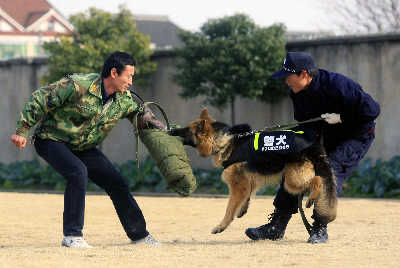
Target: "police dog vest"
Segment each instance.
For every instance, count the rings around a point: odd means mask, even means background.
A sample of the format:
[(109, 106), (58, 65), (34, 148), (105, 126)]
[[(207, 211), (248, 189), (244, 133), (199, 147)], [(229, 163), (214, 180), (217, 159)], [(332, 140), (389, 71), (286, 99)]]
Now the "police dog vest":
[(305, 131), (297, 129), (291, 129), (289, 130), (283, 130), (268, 132), (258, 132), (254, 134), (253, 141), (253, 149), (255, 152), (268, 154), (273, 153), (283, 154), (284, 155), (292, 153), (296, 153), (301, 151), (311, 146), (316, 141), (317, 137), (316, 133), (309, 131), (306, 133)]

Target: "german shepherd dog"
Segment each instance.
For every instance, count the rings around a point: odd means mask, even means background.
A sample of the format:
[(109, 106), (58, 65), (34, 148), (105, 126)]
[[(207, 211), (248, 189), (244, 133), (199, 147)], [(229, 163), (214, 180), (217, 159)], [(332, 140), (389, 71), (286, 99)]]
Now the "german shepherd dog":
[(208, 157), (213, 156), (213, 162), (216, 167), (223, 167), (222, 180), (228, 185), (230, 194), (228, 204), (224, 218), (212, 231), (213, 234), (223, 232), (235, 217), (241, 218), (248, 210), (250, 198), (261, 188), (266, 184), (274, 185), (279, 183), (284, 177), (284, 186), (287, 191), (295, 196), (310, 191), (306, 205), (307, 209), (314, 204), (314, 216), (325, 223), (333, 221), (336, 217), (337, 204), (336, 189), (336, 180), (324, 150), (320, 142), (317, 142), (308, 148), (289, 157), (273, 159), (257, 158), (251, 157), (252, 136), (248, 136), (238, 139), (234, 135), (252, 130), (249, 125), (239, 125), (230, 127), (224, 123), (215, 121), (204, 107), (198, 119), (190, 123), (188, 127), (172, 129), (170, 134), (182, 137), (185, 145), (189, 145), (196, 148), (198, 153), (202, 157)]

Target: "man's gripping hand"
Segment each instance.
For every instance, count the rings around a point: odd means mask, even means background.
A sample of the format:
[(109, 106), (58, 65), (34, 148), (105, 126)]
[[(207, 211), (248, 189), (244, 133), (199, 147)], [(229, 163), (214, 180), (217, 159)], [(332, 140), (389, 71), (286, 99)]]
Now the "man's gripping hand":
[(11, 141), (17, 148), (22, 149), (26, 146), (27, 140), (25, 137), (17, 135), (18, 134), (13, 134), (11, 137)]
[(139, 128), (143, 129), (151, 127), (148, 125), (150, 125), (161, 130), (166, 130), (167, 128), (161, 121), (157, 120), (157, 119), (149, 107), (145, 106), (144, 109), (144, 113), (139, 116), (138, 123)]
[(321, 117), (322, 118), (329, 124), (333, 124), (342, 123), (340, 116), (340, 114), (332, 113), (324, 113), (326, 114), (322, 114)]

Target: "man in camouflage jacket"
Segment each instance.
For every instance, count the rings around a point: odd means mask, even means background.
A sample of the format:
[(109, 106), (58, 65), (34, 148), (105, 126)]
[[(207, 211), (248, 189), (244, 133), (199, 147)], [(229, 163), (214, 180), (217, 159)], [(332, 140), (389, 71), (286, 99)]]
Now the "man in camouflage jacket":
[[(128, 90), (132, 83), (136, 62), (132, 56), (126, 53), (116, 51), (104, 63), (102, 74), (94, 74), (72, 75), (35, 91), (25, 105), (17, 122), (16, 132), (12, 135), (11, 140), (20, 150), (25, 147), (29, 131), (36, 123), (40, 122), (35, 131), (35, 148), (38, 154), (43, 158), (59, 173), (67, 180), (64, 198), (63, 229), (64, 237), (62, 241), (62, 246), (73, 247), (90, 247), (83, 238), (82, 231), (84, 223), (85, 195), (88, 178), (105, 190), (110, 197), (126, 233), (133, 243), (143, 242), (155, 245), (159, 244), (149, 233), (146, 228), (146, 223), (140, 208), (130, 192), (125, 180), (101, 151), (96, 148), (104, 139), (120, 118), (128, 118), (133, 124), (135, 116), (138, 112), (138, 106)], [(157, 128), (165, 128), (161, 122), (157, 121), (151, 111), (147, 109), (144, 115), (139, 116), (142, 126), (149, 123)]]

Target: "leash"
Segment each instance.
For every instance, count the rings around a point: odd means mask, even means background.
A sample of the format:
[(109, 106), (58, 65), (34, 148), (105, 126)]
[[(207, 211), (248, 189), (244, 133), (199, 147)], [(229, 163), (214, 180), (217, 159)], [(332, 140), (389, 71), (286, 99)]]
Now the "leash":
[(238, 134), (235, 134), (234, 137), (239, 139), (245, 137), (250, 136), (258, 132), (266, 131), (270, 131), (285, 130), (304, 124), (314, 122), (323, 120), (323, 118), (319, 117), (318, 117), (307, 120), (298, 122), (298, 121), (291, 122), (287, 124), (283, 125), (277, 124), (278, 125), (264, 127), (263, 129), (259, 130), (253, 130), (251, 131)]
[(167, 125), (167, 130), (170, 130), (170, 126), (168, 118), (165, 112), (159, 104), (155, 102), (146, 102), (136, 93), (133, 90), (129, 89), (131, 93), (135, 95), (142, 103), (139, 105), (138, 110), (134, 117), (134, 133), (136, 137), (136, 163), (139, 173), (139, 134), (138, 119), (139, 115), (144, 114), (144, 108), (149, 105), (154, 105), (159, 109), (162, 114)]
[(305, 215), (304, 211), (302, 207), (302, 202), (304, 194), (305, 193), (298, 195), (298, 206), (302, 220), (307, 231), (310, 236), (312, 235), (312, 227), (308, 221)]

